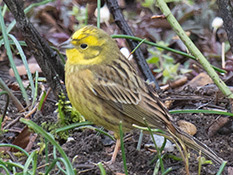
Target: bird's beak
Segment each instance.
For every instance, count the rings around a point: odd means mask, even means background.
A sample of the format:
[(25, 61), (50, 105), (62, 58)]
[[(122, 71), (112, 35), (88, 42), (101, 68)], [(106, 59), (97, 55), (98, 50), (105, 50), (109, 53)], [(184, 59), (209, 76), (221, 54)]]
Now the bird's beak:
[(73, 49), (75, 47), (72, 43), (71, 41), (73, 40), (71, 38), (67, 40), (59, 45), (58, 47), (62, 49)]

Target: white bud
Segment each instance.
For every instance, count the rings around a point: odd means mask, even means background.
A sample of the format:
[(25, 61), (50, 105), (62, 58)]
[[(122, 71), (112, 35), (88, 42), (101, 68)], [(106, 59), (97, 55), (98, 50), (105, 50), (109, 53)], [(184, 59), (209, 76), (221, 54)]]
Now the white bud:
[(67, 142), (74, 141), (74, 138), (72, 137), (68, 137)]
[(215, 17), (213, 21), (212, 22), (212, 26), (215, 30), (222, 26), (223, 25), (223, 21), (222, 18), (218, 17)]
[(129, 60), (131, 60), (133, 56), (132, 55), (131, 56), (129, 51), (126, 47), (122, 47), (120, 50), (123, 55)]
[[(100, 23), (107, 22), (109, 21), (110, 17), (110, 13), (108, 8), (106, 4), (101, 8), (100, 9)], [(97, 18), (97, 8), (95, 11), (95, 15)]]

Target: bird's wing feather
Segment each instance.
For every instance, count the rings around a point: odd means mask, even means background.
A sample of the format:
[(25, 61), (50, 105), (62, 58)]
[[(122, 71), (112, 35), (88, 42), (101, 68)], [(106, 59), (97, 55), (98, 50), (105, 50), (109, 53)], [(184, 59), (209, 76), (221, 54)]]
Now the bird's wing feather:
[[(128, 62), (124, 62), (120, 64), (116, 61), (115, 63), (110, 65), (106, 65), (102, 68), (98, 68), (95, 72), (95, 82), (93, 82), (92, 91), (97, 96), (103, 99), (113, 107), (134, 120), (144, 125), (143, 117), (151, 125), (156, 126), (162, 129), (166, 126), (166, 121), (170, 122), (171, 119), (167, 112), (166, 108), (163, 105), (158, 98), (157, 94), (149, 91), (147, 84), (141, 80), (141, 78), (137, 76), (134, 69), (130, 66)], [(131, 71), (129, 75), (125, 70)]]
[(98, 82), (97, 80), (93, 86), (93, 93), (94, 91), (96, 95), (108, 101), (111, 101), (115, 103), (128, 104), (137, 104), (140, 102), (141, 98), (141, 94), (137, 91), (132, 91), (132, 90), (114, 82), (111, 80), (104, 79), (99, 77)]
[(116, 60), (112, 61), (111, 64), (99, 65), (94, 74), (95, 77), (94, 88), (93, 88), (98, 95), (107, 100), (110, 100), (116, 103), (118, 102), (124, 104), (138, 104), (141, 99), (140, 88), (145, 88), (145, 85), (143, 81), (137, 76), (135, 71), (134, 69), (124, 57), (123, 56)]

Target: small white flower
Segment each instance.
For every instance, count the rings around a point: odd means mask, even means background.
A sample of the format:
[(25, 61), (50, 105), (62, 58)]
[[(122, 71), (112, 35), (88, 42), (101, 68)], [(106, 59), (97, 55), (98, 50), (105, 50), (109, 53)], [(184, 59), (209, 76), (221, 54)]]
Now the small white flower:
[[(109, 21), (110, 17), (110, 13), (108, 8), (106, 4), (101, 8), (100, 9), (100, 23), (107, 22)], [(97, 8), (95, 11), (95, 15), (97, 18)]]
[(222, 18), (218, 17), (215, 17), (213, 21), (212, 22), (212, 26), (215, 30), (221, 27), (222, 25), (223, 27), (223, 22)]
[(72, 137), (68, 137), (67, 142), (74, 141), (74, 138)]
[(122, 47), (120, 50), (123, 55), (129, 60), (131, 60), (133, 56), (132, 55), (131, 56), (129, 51), (126, 47)]

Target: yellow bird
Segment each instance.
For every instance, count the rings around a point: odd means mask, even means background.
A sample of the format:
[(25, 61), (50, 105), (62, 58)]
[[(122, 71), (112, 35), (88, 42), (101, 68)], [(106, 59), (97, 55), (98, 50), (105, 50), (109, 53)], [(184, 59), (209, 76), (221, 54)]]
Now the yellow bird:
[(114, 132), (117, 140), (114, 152), (111, 160), (114, 161), (116, 157), (120, 144), (119, 137), (119, 124), (121, 120), (124, 132), (134, 129), (133, 124), (140, 126), (145, 126), (144, 118), (151, 128), (159, 129), (163, 130), (170, 140), (176, 140), (197, 151), (201, 151), (206, 156), (215, 162), (221, 164), (223, 160), (219, 157), (209, 148), (195, 138), (182, 131), (175, 125), (171, 116), (166, 108), (159, 98), (156, 92), (143, 80), (139, 76), (136, 70), (132, 67), (127, 59), (123, 56), (114, 40), (104, 31), (93, 26), (87, 26), (75, 32), (69, 40), (61, 44), (61, 48), (66, 48), (67, 61), (65, 67), (65, 82), (68, 95), (72, 105), (88, 120), (96, 124)]

